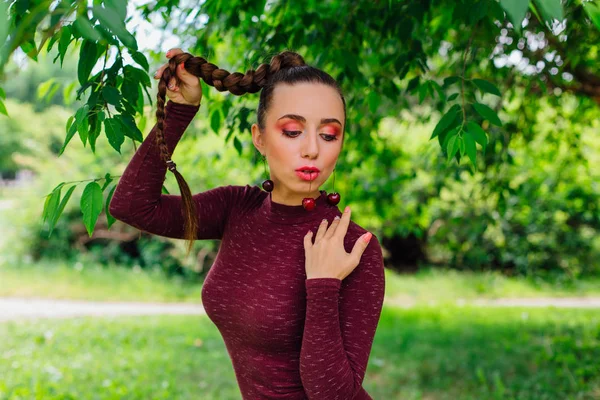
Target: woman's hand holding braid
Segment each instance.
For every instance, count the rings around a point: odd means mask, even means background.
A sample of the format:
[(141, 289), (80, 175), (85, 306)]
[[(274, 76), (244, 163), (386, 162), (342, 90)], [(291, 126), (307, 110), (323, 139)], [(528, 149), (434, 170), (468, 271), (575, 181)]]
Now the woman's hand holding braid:
[(352, 272), (359, 263), (372, 235), (371, 233), (367, 233), (361, 236), (356, 242), (350, 254), (346, 252), (344, 246), (344, 239), (349, 225), (351, 212), (349, 207), (347, 207), (341, 218), (336, 217), (327, 230), (327, 220), (322, 221), (318, 229), (313, 245), (312, 240), (312, 231), (310, 231), (304, 236), (305, 259), (305, 266), (307, 279), (316, 278), (336, 278), (342, 280)]
[[(171, 80), (167, 86), (167, 90), (166, 94), (169, 99), (176, 103), (198, 106), (201, 102), (202, 94), (201, 80), (197, 77), (187, 72), (184, 68), (184, 63), (182, 62), (177, 67), (176, 72), (177, 76), (180, 80), (180, 84), (178, 86), (174, 77)], [(174, 56), (184, 52), (179, 48), (169, 49), (165, 56), (170, 59)], [(164, 70), (168, 67), (168, 63), (161, 66), (154, 75), (154, 79), (160, 79)]]

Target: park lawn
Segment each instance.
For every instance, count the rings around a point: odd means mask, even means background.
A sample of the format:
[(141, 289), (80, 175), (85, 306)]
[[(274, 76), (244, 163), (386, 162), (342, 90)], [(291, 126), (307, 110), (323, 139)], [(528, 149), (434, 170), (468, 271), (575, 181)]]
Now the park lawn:
[[(600, 311), (590, 310), (456, 307), (447, 305), (442, 307), (421, 306), (410, 309), (384, 307), (363, 385), (374, 399), (425, 399), (429, 400), (494, 399), (529, 399), (534, 400), (597, 399), (600, 395)], [(0, 324), (0, 399), (165, 399), (241, 399), (233, 370), (218, 330), (206, 316), (144, 316), (136, 317), (79, 318), (64, 320), (12, 321)]]
[[(65, 261), (42, 261), (37, 263), (17, 266), (0, 265), (0, 296), (111, 301), (167, 302), (182, 302), (201, 303), (202, 277), (195, 281), (178, 277), (168, 278), (158, 271), (91, 264), (76, 263), (72, 265)], [(394, 299), (409, 304), (455, 303), (458, 299), (534, 297), (573, 297), (600, 296), (600, 278), (577, 281), (556, 281), (552, 283), (539, 279), (511, 278), (492, 272), (478, 273), (425, 269), (413, 275), (400, 275), (386, 268), (386, 300)]]

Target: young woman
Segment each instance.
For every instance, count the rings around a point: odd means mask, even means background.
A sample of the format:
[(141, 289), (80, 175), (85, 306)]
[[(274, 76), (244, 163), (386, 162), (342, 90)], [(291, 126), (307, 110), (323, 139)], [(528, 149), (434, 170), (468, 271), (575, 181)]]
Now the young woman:
[[(152, 234), (190, 240), (221, 239), (218, 256), (206, 277), (201, 294), (204, 310), (223, 336), (243, 399), (294, 399), (329, 400), (372, 399), (362, 386), (374, 336), (381, 312), (385, 286), (382, 252), (377, 237), (350, 220), (351, 211), (347, 207), (343, 213), (337, 207), (339, 196), (318, 189), (332, 174), (343, 144), (346, 115), (345, 100), (335, 80), (325, 72), (306, 64), (300, 55), (286, 50), (247, 74), (227, 72), (199, 57), (174, 49), (166, 53), (170, 61), (157, 71), (155, 78), (160, 80), (157, 109), (157, 123), (136, 152), (122, 176), (111, 201), (110, 212), (117, 219)], [(170, 157), (185, 130), (199, 109), (202, 94), (200, 79), (217, 89), (239, 95), (261, 91), (256, 123), (251, 126), (254, 147), (268, 160), (271, 178), (263, 183), (263, 187), (226, 185), (192, 195)], [(176, 175), (182, 195), (167, 195), (160, 192), (168, 169)], [(165, 107), (165, 94), (170, 99)]]

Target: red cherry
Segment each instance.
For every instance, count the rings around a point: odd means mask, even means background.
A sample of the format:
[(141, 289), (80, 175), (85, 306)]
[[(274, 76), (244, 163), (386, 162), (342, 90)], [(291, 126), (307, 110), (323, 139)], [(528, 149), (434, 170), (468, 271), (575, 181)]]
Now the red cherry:
[(337, 205), (340, 201), (340, 194), (336, 192), (332, 193), (329, 193), (327, 197), (328, 198), (328, 202), (332, 205)]
[(265, 180), (262, 184), (263, 189), (268, 192), (271, 192), (273, 189), (274, 184), (272, 180), (268, 179), (270, 180)]
[(304, 198), (302, 202), (303, 207), (308, 211), (312, 211), (315, 208), (316, 204), (315, 200), (312, 198)]

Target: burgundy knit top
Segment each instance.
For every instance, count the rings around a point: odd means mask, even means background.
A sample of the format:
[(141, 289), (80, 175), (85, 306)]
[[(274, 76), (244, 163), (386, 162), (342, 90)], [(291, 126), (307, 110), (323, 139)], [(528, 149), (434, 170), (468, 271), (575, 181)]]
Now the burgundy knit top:
[[(256, 186), (226, 185), (193, 195), (199, 218), (199, 239), (221, 239), (217, 256), (205, 279), (201, 293), (202, 304), (208, 316), (221, 333), (230, 358), (243, 399), (296, 399), (327, 400), (372, 399), (362, 386), (373, 341), (383, 304), (385, 284), (382, 253), (378, 238), (374, 235), (363, 254), (359, 264), (345, 279), (329, 278), (306, 279), (303, 238), (309, 229), (316, 233), (322, 218), (330, 222), (342, 211), (328, 203), (325, 190), (316, 200), (316, 209), (307, 212), (301, 205), (293, 206), (273, 202), (269, 193)], [(117, 219), (146, 232), (172, 238), (183, 238), (184, 228), (180, 195), (161, 194), (161, 189), (168, 170), (155, 145), (155, 126), (135, 153), (125, 170), (111, 200), (109, 211)], [(171, 154), (200, 107), (170, 102), (166, 104), (165, 137)], [(357, 239), (367, 231), (351, 220), (344, 241), (345, 250), (350, 253)]]

